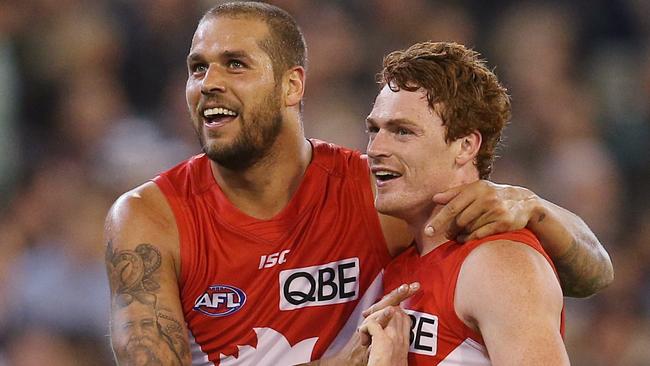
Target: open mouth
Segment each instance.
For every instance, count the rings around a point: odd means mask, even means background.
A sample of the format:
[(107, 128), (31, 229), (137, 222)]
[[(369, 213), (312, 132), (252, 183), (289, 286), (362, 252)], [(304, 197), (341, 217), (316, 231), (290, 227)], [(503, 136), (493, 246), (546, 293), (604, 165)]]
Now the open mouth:
[(204, 116), (206, 126), (211, 127), (217, 127), (222, 125), (235, 119), (238, 115), (238, 113), (232, 110), (226, 108), (220, 107), (214, 108), (208, 108), (203, 111), (203, 118)]
[(378, 182), (387, 182), (398, 178), (402, 176), (402, 175), (396, 172), (385, 170), (378, 170), (373, 172), (374, 175)]

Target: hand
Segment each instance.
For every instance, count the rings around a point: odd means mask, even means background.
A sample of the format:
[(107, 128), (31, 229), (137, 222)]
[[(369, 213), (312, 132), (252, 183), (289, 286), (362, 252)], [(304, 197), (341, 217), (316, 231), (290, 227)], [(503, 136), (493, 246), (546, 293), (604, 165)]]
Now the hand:
[(447, 238), (463, 242), (483, 238), (490, 235), (522, 229), (527, 226), (533, 214), (538, 197), (528, 189), (521, 187), (496, 184), (485, 180), (481, 180), (452, 188), (433, 197), (434, 202), (444, 206), (436, 215), (430, 218), (425, 228), (425, 235), (432, 236), (436, 233), (444, 231)]
[(358, 331), (366, 333), (372, 338), (368, 362), (368, 366), (390, 366), (407, 365), (411, 321), (408, 315), (400, 308), (396, 306), (391, 306), (373, 314), (366, 319)]
[[(417, 281), (410, 284), (403, 284), (393, 290), (388, 294), (384, 296), (377, 302), (362, 312), (363, 317), (366, 318), (387, 308), (394, 306), (399, 306), (401, 302), (415, 294), (420, 289), (420, 285)], [(370, 345), (370, 335), (366, 332), (360, 332), (361, 340), (361, 345), (366, 346)], [(387, 325), (388, 318), (379, 318), (377, 319), (383, 327)]]
[(403, 284), (393, 290), (388, 294), (383, 296), (380, 300), (362, 312), (363, 317), (365, 318), (378, 311), (391, 306), (397, 306), (403, 301), (415, 294), (420, 289), (420, 285), (418, 282), (414, 282), (410, 284)]

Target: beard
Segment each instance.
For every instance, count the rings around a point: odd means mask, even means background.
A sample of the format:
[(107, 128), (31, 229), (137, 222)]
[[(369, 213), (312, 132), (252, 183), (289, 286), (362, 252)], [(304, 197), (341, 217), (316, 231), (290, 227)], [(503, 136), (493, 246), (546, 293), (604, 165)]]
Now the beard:
[(230, 170), (237, 171), (243, 171), (254, 165), (267, 155), (277, 138), (282, 128), (282, 117), (280, 109), (280, 97), (279, 90), (273, 89), (264, 99), (259, 107), (251, 112), (249, 117), (244, 118), (243, 114), (239, 114), (241, 130), (238, 135), (230, 145), (206, 144), (203, 133), (200, 129), (197, 132), (203, 151), (209, 159)]

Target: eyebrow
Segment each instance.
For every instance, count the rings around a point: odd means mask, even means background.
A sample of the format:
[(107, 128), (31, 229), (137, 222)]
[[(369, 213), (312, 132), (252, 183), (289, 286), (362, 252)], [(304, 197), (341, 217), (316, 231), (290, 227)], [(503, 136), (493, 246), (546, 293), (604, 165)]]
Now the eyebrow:
[[(410, 120), (405, 118), (396, 118), (394, 119), (389, 119), (386, 123), (387, 127), (401, 126), (405, 126), (418, 127), (418, 125), (414, 123)], [(369, 117), (367, 118), (366, 119), (366, 123), (372, 125), (376, 126), (378, 122), (374, 119)]]
[[(238, 50), (232, 51), (228, 51), (228, 50), (221, 53), (220, 53), (219, 57), (226, 58), (236, 58), (249, 59), (249, 58), (248, 54), (244, 51)], [(192, 53), (188, 55), (187, 60), (188, 64), (190, 62), (197, 61), (205, 59), (204, 58), (201, 54), (197, 53)]]

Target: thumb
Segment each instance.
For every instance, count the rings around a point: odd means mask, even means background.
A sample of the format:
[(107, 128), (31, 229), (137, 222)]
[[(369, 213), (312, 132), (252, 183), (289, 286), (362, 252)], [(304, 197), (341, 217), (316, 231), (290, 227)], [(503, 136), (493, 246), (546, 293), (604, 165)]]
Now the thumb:
[(379, 335), (383, 333), (383, 329), (381, 325), (379, 323), (372, 321), (371, 321), (366, 324), (367, 333), (372, 337)]
[(433, 196), (433, 202), (440, 205), (444, 205), (448, 203), (460, 193), (462, 189), (462, 186), (456, 186), (445, 191), (438, 193)]

